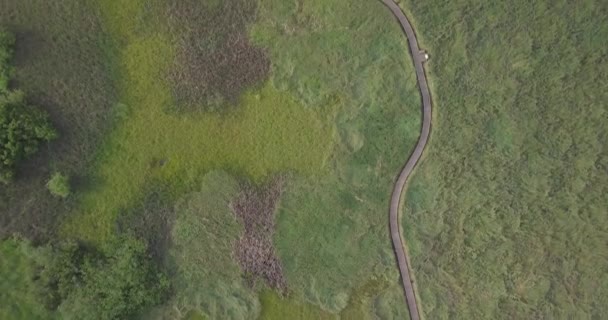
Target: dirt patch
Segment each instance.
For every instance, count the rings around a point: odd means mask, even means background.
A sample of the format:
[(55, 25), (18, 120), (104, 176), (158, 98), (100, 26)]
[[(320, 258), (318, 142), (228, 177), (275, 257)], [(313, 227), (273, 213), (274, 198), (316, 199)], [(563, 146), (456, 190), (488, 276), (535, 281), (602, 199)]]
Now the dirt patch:
[(265, 51), (253, 45), (248, 38), (248, 27), (255, 19), (257, 5), (256, 1), (246, 0), (220, 1), (208, 1), (204, 2), (188, 0), (190, 1), (171, 1), (169, 7), (169, 12), (171, 33), (176, 37), (177, 45), (175, 64), (169, 73), (169, 78), (173, 88), (173, 94), (179, 105), (181, 110), (191, 110), (202, 105), (212, 108), (228, 104), (235, 104), (242, 93), (247, 89), (265, 80), (270, 70), (270, 61)]
[(261, 279), (270, 287), (278, 291), (282, 294), (286, 294), (287, 286), (280, 261), (276, 254), (272, 241), (275, 229), (275, 213), (278, 202), (283, 192), (285, 179), (281, 177), (273, 180), (262, 188), (257, 188), (249, 184), (243, 185), (242, 190), (236, 198), (230, 205), (232, 210), (244, 227), (244, 233), (237, 242), (235, 248), (235, 256), (241, 268), (251, 279), (252, 287), (257, 279)]

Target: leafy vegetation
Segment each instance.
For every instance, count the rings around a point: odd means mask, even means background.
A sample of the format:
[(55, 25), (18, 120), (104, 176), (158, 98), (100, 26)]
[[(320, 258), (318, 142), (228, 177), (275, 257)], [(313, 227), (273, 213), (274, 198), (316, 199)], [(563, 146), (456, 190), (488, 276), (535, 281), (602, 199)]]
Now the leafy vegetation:
[(40, 303), (38, 286), (34, 279), (37, 273), (36, 266), (39, 262), (43, 263), (45, 261), (43, 252), (32, 248), (27, 241), (21, 241), (17, 239), (10, 238), (0, 242), (0, 282), (0, 319), (23, 320), (39, 320), (56, 319), (55, 315), (46, 309), (44, 304)]
[[(343, 11), (339, 3), (314, 2), (303, 8), (303, 14), (316, 18), (325, 27), (319, 29), (310, 24), (299, 22), (296, 7), (286, 15), (273, 12), (291, 4), (264, 2), (259, 5), (259, 15), (253, 33), (256, 44), (268, 48), (273, 65), (272, 84), (267, 84), (260, 90), (244, 93), (237, 107), (221, 115), (207, 113), (184, 116), (167, 113), (175, 105), (169, 83), (162, 81), (176, 54), (171, 28), (163, 25), (163, 5), (158, 2), (144, 4), (134, 1), (126, 8), (107, 2), (102, 3), (104, 18), (113, 37), (120, 40), (115, 63), (123, 69), (118, 79), (123, 104), (129, 107), (126, 123), (119, 125), (102, 148), (96, 173), (100, 186), (80, 198), (82, 209), (65, 223), (65, 232), (97, 243), (112, 236), (113, 224), (120, 213), (144, 197), (145, 184), (166, 183), (169, 198), (178, 199), (183, 191), (195, 189), (204, 173), (218, 167), (261, 184), (271, 173), (291, 170), (296, 174), (282, 210), (293, 214), (280, 213), (277, 238), (279, 255), (289, 266), (287, 282), (295, 300), (305, 298), (307, 308), (318, 306), (337, 312), (347, 304), (350, 291), (358, 286), (361, 278), (367, 279), (377, 275), (398, 282), (386, 233), (385, 202), (389, 193), (393, 177), (417, 134), (418, 117), (404, 118), (402, 114), (417, 114), (417, 95), (412, 76), (404, 87), (403, 74), (413, 74), (409, 61), (402, 56), (407, 47), (397, 27), (386, 20), (390, 16), (379, 3), (362, 2), (353, 7), (356, 11)], [(227, 299), (213, 292), (238, 292), (242, 279), (229, 278), (217, 284), (201, 286), (210, 289), (197, 294), (178, 293), (187, 286), (177, 286), (176, 295), (186, 297), (178, 309), (184, 316), (192, 307), (204, 314), (217, 314), (233, 318), (255, 309), (250, 302), (240, 302), (231, 310), (246, 310), (229, 316), (219, 306), (237, 302), (230, 299), (216, 307), (208, 302)], [(297, 58), (310, 67), (290, 75), (289, 67)], [(276, 27), (297, 25), (302, 31), (294, 34), (276, 33)], [(305, 47), (325, 50), (330, 61), (300, 49)], [(318, 280), (312, 281), (307, 274), (318, 273)], [(357, 217), (348, 228), (344, 227), (351, 217)], [(296, 253), (291, 249), (296, 242), (300, 249)], [(314, 84), (317, 73), (323, 82)], [(391, 94), (386, 94), (384, 88), (394, 88)], [(212, 269), (205, 274), (214, 275), (219, 271)], [(382, 30), (381, 37), (374, 36), (377, 29)], [(307, 90), (300, 88), (299, 77)], [(370, 294), (373, 298), (385, 289)], [(204, 250), (196, 250), (193, 259)], [(175, 263), (178, 271), (183, 261)], [(301, 242), (302, 236), (312, 241)], [(365, 250), (358, 249), (363, 242)], [(240, 293), (239, 297), (252, 295)]]
[(0, 182), (8, 183), (13, 178), (16, 165), (25, 158), (35, 153), (38, 149), (40, 143), (50, 141), (58, 135), (49, 122), (47, 114), (40, 110), (26, 104), (22, 93), (5, 91), (4, 94), (0, 93)]
[(131, 318), (141, 312), (142, 308), (157, 304), (167, 295), (168, 279), (157, 270), (147, 253), (145, 245), (141, 242), (124, 236), (119, 242), (108, 244), (102, 252), (95, 252), (72, 241), (62, 242), (52, 247), (37, 249), (47, 253), (36, 266), (40, 270), (34, 279), (38, 294), (45, 302), (46, 307), (51, 310), (56, 310), (62, 319), (124, 319)]
[(4, 93), (8, 88), (9, 81), (11, 76), (11, 67), (10, 62), (13, 56), (13, 48), (15, 40), (13, 34), (1, 29), (0, 30), (0, 94)]
[(167, 278), (156, 270), (151, 260), (147, 255), (145, 245), (138, 241), (126, 238), (105, 249), (103, 257), (95, 259), (87, 258), (79, 271), (82, 275), (81, 283), (77, 283), (73, 291), (69, 293), (66, 299), (58, 308), (65, 319), (126, 319), (138, 314), (144, 308), (160, 303), (166, 295), (169, 284)]
[(56, 196), (63, 198), (67, 198), (70, 193), (70, 186), (69, 177), (59, 172), (57, 172), (52, 175), (51, 179), (47, 182), (47, 187), (50, 193)]
[(47, 114), (37, 108), (27, 105), (22, 92), (9, 90), (8, 84), (12, 68), (11, 63), (15, 39), (13, 35), (0, 29), (0, 182), (7, 183), (13, 180), (15, 168), (18, 163), (36, 152), (40, 143), (56, 138), (56, 132), (49, 123)]

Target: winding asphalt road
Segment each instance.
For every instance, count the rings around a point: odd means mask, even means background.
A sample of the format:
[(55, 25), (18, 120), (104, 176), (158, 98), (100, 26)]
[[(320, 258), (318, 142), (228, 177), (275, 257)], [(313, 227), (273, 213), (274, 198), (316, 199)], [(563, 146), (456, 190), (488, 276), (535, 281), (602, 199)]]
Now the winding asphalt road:
[(399, 175), (393, 189), (390, 206), (390, 228), (391, 236), (403, 284), (406, 299), (411, 319), (416, 320), (420, 320), (420, 314), (418, 307), (417, 299), (411, 277), (411, 268), (409, 258), (406, 249), (405, 249), (399, 221), (399, 208), (406, 183), (412, 172), (422, 155), (423, 151), (427, 144), (430, 135), (432, 110), (431, 98), (423, 63), (426, 61), (425, 53), (420, 50), (415, 33), (408, 19), (398, 5), (392, 0), (381, 0), (391, 11), (401, 25), (404, 32), (407, 37), (416, 72), (418, 84), (422, 98), (422, 109), (423, 113), (422, 128), (416, 147)]

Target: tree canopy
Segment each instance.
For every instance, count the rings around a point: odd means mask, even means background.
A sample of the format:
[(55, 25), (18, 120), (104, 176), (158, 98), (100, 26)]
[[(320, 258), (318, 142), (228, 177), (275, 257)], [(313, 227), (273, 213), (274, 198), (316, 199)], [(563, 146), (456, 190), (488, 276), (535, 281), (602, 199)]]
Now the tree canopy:
[(51, 125), (46, 113), (26, 104), (23, 93), (17, 91), (0, 93), (0, 181), (6, 183), (12, 180), (16, 164), (20, 161), (36, 152), (41, 142), (50, 141), (58, 135)]
[(57, 309), (63, 319), (126, 319), (134, 317), (147, 307), (161, 303), (169, 287), (169, 280), (156, 266), (148, 254), (146, 246), (143, 242), (125, 236), (119, 240), (107, 245), (102, 252), (96, 252), (79, 245), (74, 242), (64, 242), (54, 246), (52, 257), (43, 267), (38, 279), (38, 287), (46, 306), (51, 309)]

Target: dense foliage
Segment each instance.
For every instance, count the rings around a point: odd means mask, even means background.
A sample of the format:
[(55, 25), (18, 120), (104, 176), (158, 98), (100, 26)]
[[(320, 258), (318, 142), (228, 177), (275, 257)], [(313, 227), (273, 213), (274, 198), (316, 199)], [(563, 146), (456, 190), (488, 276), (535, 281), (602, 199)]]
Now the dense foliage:
[(8, 84), (10, 77), (11, 70), (9, 62), (13, 54), (13, 46), (15, 41), (14, 37), (11, 33), (4, 31), (0, 29), (0, 94), (8, 88)]
[(155, 266), (146, 251), (146, 247), (142, 242), (129, 238), (124, 238), (108, 246), (101, 253), (95, 252), (71, 242), (60, 243), (53, 251), (52, 257), (43, 267), (38, 280), (40, 291), (47, 306), (52, 309), (57, 307), (63, 319), (125, 319), (135, 316), (145, 308), (160, 303), (165, 296), (169, 286), (167, 278)]
[(26, 104), (23, 94), (19, 92), (6, 92), (0, 96), (0, 181), (6, 183), (13, 178), (15, 166), (20, 161), (36, 152), (40, 143), (45, 141), (49, 141), (57, 136), (56, 132), (52, 127), (49, 121), (46, 113)]
[(13, 52), (14, 38), (11, 34), (0, 30), (0, 182), (7, 183), (12, 180), (16, 163), (36, 152), (40, 143), (44, 141), (48, 141), (56, 137), (56, 132), (51, 126), (46, 113), (28, 105), (23, 94), (18, 91), (10, 91), (8, 87), (11, 72), (10, 61)]
[(57, 173), (53, 174), (51, 178), (47, 183), (47, 187), (50, 193), (57, 197), (64, 198), (68, 197), (70, 193), (70, 188), (69, 177), (61, 173), (57, 172)]
[(48, 310), (41, 302), (40, 297), (40, 288), (34, 280), (37, 276), (37, 266), (44, 264), (49, 256), (44, 249), (35, 249), (26, 241), (21, 241), (18, 239), (10, 238), (0, 242), (0, 319), (19, 320), (50, 320), (55, 319), (53, 312)]

